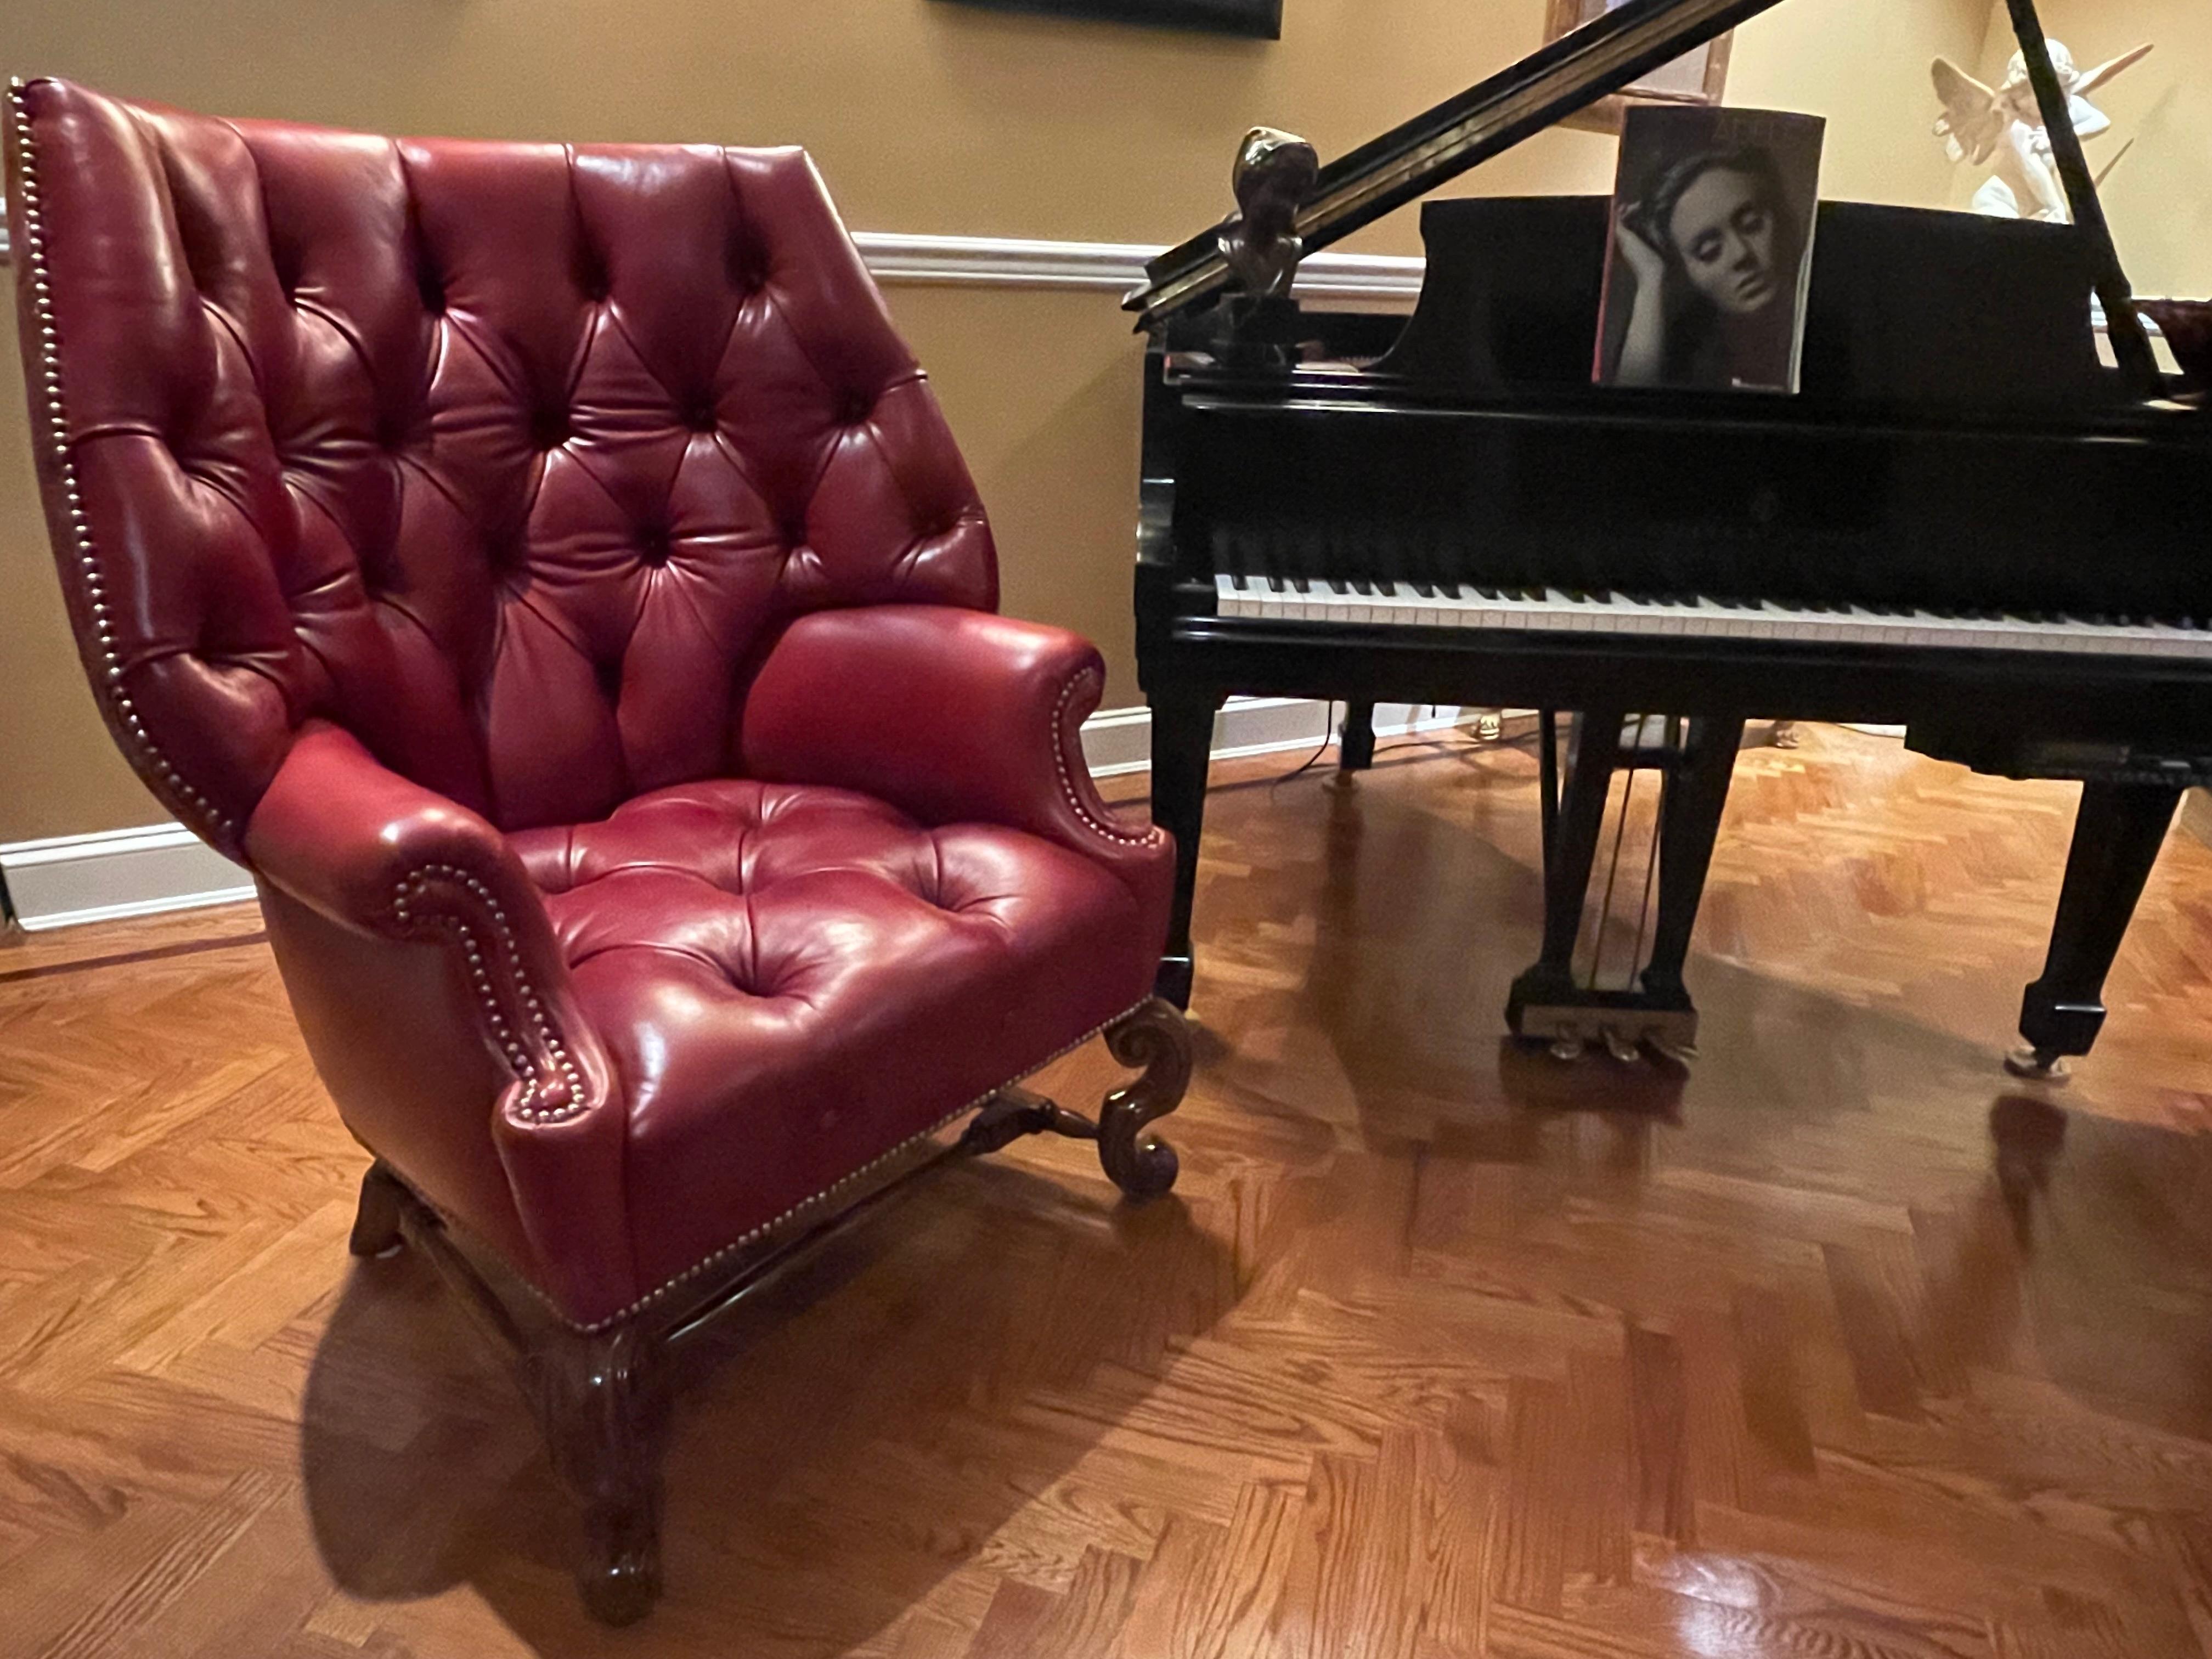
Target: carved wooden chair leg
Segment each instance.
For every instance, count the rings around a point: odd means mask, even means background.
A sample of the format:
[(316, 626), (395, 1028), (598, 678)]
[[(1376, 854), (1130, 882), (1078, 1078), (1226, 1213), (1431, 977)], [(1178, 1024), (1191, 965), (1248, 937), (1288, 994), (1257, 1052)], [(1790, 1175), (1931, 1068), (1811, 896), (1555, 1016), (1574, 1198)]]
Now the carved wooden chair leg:
[(408, 1194), (399, 1180), (382, 1162), (376, 1162), (363, 1174), (356, 1213), (348, 1246), (356, 1257), (388, 1257), (398, 1252), (404, 1243), (400, 1221)]
[(1153, 1121), (1173, 1111), (1181, 1103), (1192, 1073), (1193, 1054), (1189, 1029), (1181, 1012), (1169, 1001), (1154, 996), (1104, 1033), (1109, 1052), (1121, 1065), (1143, 1067), (1142, 1075), (1105, 1097), (1098, 1131), (1101, 1161), (1108, 1175), (1129, 1198), (1142, 1200), (1162, 1195), (1174, 1185), (1180, 1167), (1174, 1149), (1149, 1132)]
[(560, 1331), (532, 1347), (520, 1360), (524, 1389), (539, 1418), (556, 1469), (584, 1502), (585, 1548), (578, 1571), (579, 1588), (590, 1613), (610, 1626), (632, 1624), (650, 1611), (660, 1592), (659, 1531), (668, 1415), (667, 1359), (656, 1341), (633, 1325), (594, 1336)]

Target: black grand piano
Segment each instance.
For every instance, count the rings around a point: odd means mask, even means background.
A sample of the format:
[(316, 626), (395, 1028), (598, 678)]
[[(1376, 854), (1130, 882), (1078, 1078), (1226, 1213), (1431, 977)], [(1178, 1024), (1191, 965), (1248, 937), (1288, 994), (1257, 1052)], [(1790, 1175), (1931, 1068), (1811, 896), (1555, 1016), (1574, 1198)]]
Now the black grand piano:
[[(2026, 990), (2014, 1069), (2055, 1076), (2098, 1035), (2103, 982), (2184, 788), (2212, 776), (2212, 422), (2160, 373), (2120, 269), (2030, 0), (2008, 0), (2076, 221), (2068, 226), (1831, 202), (1820, 210), (1801, 393), (1622, 390), (1589, 383), (1609, 217), (1603, 198), (1461, 199), (1425, 204), (1426, 283), (1413, 318), (1301, 311), (1279, 294), (1240, 292), (1237, 215), (1160, 257), (1127, 303), (1149, 332), (1136, 594), (1139, 678), (1152, 708), (1153, 813), (1179, 842), (1178, 898), (1158, 989), (1187, 1006), (1193, 970), (1189, 927), (1213, 713), (1234, 694), (1346, 702), (1345, 764), (1363, 763), (1377, 701), (1542, 709), (1546, 927), (1538, 961), (1516, 981), (1506, 1016), (1516, 1032), (1571, 1054), (1580, 1045), (1687, 1047), (1696, 1025), (1682, 967), (1746, 717), (1901, 723), (1913, 748), (2004, 776), (2081, 779), (2082, 796), (2045, 974)], [(1771, 0), (1634, 0), (1300, 182), (1294, 231), (1310, 253), (1775, 3)], [(1577, 980), (1574, 957), (1612, 780), (1625, 767), (1661, 773), (1650, 951), (1622, 984)], [(2091, 294), (2101, 299), (2116, 368), (2100, 362)], [(1553, 711), (1571, 711), (1564, 762)]]

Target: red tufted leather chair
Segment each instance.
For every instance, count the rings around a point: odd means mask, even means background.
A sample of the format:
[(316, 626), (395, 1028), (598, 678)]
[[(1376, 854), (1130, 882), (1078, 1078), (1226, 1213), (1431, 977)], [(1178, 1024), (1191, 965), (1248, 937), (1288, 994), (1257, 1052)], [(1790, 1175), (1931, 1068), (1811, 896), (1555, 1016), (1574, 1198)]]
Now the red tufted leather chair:
[(1103, 1029), (1147, 1078), (1109, 1101), (1101, 1147), (1109, 1174), (1139, 1194), (1173, 1181), (1173, 1156), (1144, 1127), (1180, 1096), (1188, 1050), (1179, 1019), (1147, 997), (1165, 931), (1172, 852), (1160, 831), (1121, 821), (1093, 792), (1076, 739), (1103, 679), (1096, 651), (1065, 631), (998, 617), (991, 531), (937, 406), (803, 152), (410, 141), (182, 114), (48, 80), (15, 87), (9, 135), (19, 304), (44, 499), (76, 635), (115, 739), (169, 810), (255, 875), (275, 951), (311, 1053), (346, 1123), (374, 1154), (356, 1249), (416, 1238), (514, 1342), (559, 1463), (588, 1499), (587, 1593), (606, 1617), (635, 1617), (654, 1592), (660, 1359), (668, 1346), (836, 1214), (942, 1146), (933, 1133), (981, 1105), (960, 1150), (989, 1149), (1024, 1130), (1100, 1131), (1010, 1083)]

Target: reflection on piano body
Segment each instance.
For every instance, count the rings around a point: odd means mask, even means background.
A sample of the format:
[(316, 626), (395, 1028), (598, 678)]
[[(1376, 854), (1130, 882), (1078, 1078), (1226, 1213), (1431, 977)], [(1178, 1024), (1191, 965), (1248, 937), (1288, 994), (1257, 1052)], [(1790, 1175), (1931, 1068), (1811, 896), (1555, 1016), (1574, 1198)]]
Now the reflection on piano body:
[[(2082, 799), (2045, 972), (2026, 993), (2019, 1067), (2048, 1073), (2090, 1047), (2102, 1021), (2101, 986), (2183, 789), (2212, 773), (2212, 416), (2166, 397), (2046, 61), (2031, 0), (2010, 0), (2076, 208), (2073, 227), (1840, 203), (1821, 208), (1800, 395), (1607, 389), (1589, 385), (1608, 211), (1600, 198), (1437, 200), (1423, 210), (1428, 275), (1414, 317), (1314, 313), (1233, 293), (1219, 246), (1233, 220), (1163, 254), (1129, 303), (1149, 332), (1136, 597), (1139, 675), (1152, 709), (1154, 815), (1178, 837), (1181, 885), (1160, 989), (1181, 1002), (1191, 993), (1190, 910), (1213, 713), (1232, 694), (1302, 696), (1349, 703), (1345, 764), (1364, 765), (1376, 701), (1576, 710), (1563, 769), (1544, 716), (1546, 935), (1507, 1012), (1516, 1032), (1562, 1042), (1687, 1044), (1696, 1023), (1681, 969), (1746, 716), (1903, 723), (1915, 748), (2004, 775), (2081, 778)], [(1631, 0), (1601, 21), (1322, 170), (1296, 226), (1310, 252), (1772, 3), (1770, 0)], [(1574, 956), (1611, 781), (1620, 769), (1658, 768), (1663, 779), (1650, 954), (1627, 984), (1577, 982)], [(2092, 289), (2104, 301), (2118, 367), (2100, 364), (2090, 318)]]

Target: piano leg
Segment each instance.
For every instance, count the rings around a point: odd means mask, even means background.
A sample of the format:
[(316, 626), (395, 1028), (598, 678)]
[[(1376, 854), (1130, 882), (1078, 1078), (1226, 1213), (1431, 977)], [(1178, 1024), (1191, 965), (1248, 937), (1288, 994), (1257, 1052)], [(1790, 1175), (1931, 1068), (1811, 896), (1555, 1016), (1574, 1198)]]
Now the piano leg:
[(2007, 1065), (2018, 1076), (2063, 1078), (2063, 1056), (2088, 1054), (2105, 1019), (2102, 988), (2181, 798), (2180, 789), (2160, 784), (2087, 782), (2083, 787), (2046, 963), (2041, 977), (2026, 988), (2019, 1028), (2027, 1045), (2008, 1057)]
[(1218, 698), (1176, 694), (1151, 697), (1152, 812), (1154, 822), (1172, 835), (1176, 844), (1176, 878), (1168, 938), (1156, 979), (1156, 993), (1180, 1008), (1188, 1008), (1194, 974), (1191, 926), (1200, 843), (1202, 832), (1211, 742)]
[(1523, 1012), (1533, 1006), (1557, 1006), (1577, 1000), (1571, 961), (1582, 924), (1583, 902), (1600, 837), (1611, 779), (1620, 751), (1624, 710), (1591, 710), (1572, 726), (1562, 796), (1551, 819), (1544, 860), (1544, 934), (1539, 961), (1515, 981), (1509, 997), (1506, 1019), (1516, 1035), (1553, 1037), (1554, 1031), (1524, 1030)]
[(1682, 752), (1668, 781), (1660, 835), (1660, 865), (1652, 953), (1640, 980), (1646, 992), (1686, 1011), (1692, 1007), (1683, 980), (1684, 966), (1746, 722), (1741, 717), (1690, 720)]
[(1376, 741), (1373, 722), (1374, 704), (1370, 702), (1348, 702), (1345, 718), (1339, 729), (1340, 753), (1339, 770), (1345, 772), (1358, 772), (1371, 767)]

